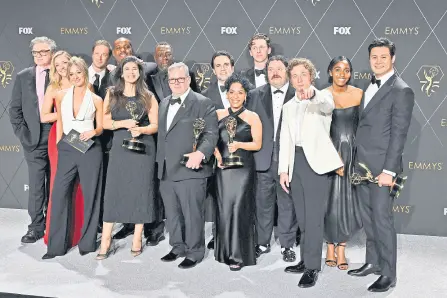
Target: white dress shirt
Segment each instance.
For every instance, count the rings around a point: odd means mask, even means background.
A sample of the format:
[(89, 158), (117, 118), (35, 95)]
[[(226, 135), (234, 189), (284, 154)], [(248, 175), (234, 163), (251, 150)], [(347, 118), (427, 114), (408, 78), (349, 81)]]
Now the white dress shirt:
[[(274, 140), (276, 140), (277, 129), (278, 129), (281, 113), (285, 98), (285, 96), (289, 86), (289, 82), (286, 83), (286, 84), (279, 89), (276, 88), (272, 86), (271, 87), (272, 104), (273, 108), (274, 128)], [(277, 92), (276, 94), (274, 93), (276, 90), (280, 90), (283, 92)]]
[[(380, 88), (376, 85), (378, 84), (374, 84), (370, 83), (370, 84), (365, 92), (364, 108), (366, 108), (366, 107), (371, 100), (378, 91)], [(389, 79), (395, 73), (393, 68), (389, 73), (388, 73), (384, 75), (380, 78), (381, 82), (381, 83), (380, 87), (382, 87)], [(393, 177), (397, 174), (393, 172), (385, 169), (383, 169), (383, 172), (387, 174), (392, 175)]]
[(264, 85), (267, 84), (267, 79), (266, 75), (262, 74), (258, 76), (257, 77), (255, 72), (254, 74), (255, 78), (255, 82), (256, 88)]
[(105, 75), (106, 69), (105, 69), (98, 73), (94, 70), (93, 65), (90, 65), (89, 69), (88, 67), (89, 83), (93, 85), (93, 84), (95, 80), (96, 79), (95, 74), (99, 74), (99, 88), (102, 80)]
[(218, 90), (220, 94), (222, 102), (223, 105), (225, 109), (228, 109), (230, 106), (230, 104), (228, 100), (226, 95), (227, 95), (226, 89), (223, 93), (222, 91), (221, 93), (220, 86), (224, 86), (219, 82), (218, 83)]
[[(364, 109), (370, 101), (378, 91), (380, 88), (375, 84), (370, 83), (370, 84), (365, 92)], [(380, 87), (382, 87), (390, 77), (394, 74), (394, 70), (391, 70), (390, 72), (382, 76), (379, 80), (381, 80), (381, 84)]]
[(180, 96), (181, 102), (179, 105), (178, 103), (171, 105), (169, 102), (168, 107), (167, 119), (166, 124), (167, 124), (166, 129), (168, 131), (173, 120), (175, 116), (178, 111), (183, 105), (184, 101), (188, 95), (191, 89), (189, 87), (188, 89), (185, 93)]

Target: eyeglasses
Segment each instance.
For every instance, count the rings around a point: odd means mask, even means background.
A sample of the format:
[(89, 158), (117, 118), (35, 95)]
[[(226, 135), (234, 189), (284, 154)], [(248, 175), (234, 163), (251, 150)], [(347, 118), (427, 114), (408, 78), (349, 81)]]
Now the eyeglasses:
[(168, 79), (169, 84), (175, 84), (176, 82), (179, 83), (184, 83), (187, 77), (180, 77), (178, 78), (174, 78)]
[(37, 57), (46, 56), (52, 51), (50, 50), (43, 50), (39, 51), (31, 51), (32, 55), (32, 56)]

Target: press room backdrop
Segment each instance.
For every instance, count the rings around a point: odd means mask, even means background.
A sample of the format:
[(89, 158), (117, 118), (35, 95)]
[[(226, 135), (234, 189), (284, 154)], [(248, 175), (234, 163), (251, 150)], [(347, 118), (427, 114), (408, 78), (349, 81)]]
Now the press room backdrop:
[(444, 74), (447, 70), (447, 1), (442, 0), (213, 0), (26, 0), (2, 0), (0, 7), (0, 208), (26, 208), (28, 196), (28, 175), (21, 145), (14, 135), (9, 121), (8, 110), (13, 82), (18, 72), (33, 64), (28, 43), (33, 37), (45, 35), (55, 40), (59, 48), (83, 57), (89, 62), (93, 42), (99, 38), (112, 42), (121, 35), (131, 39), (136, 52), (146, 61), (153, 61), (153, 53), (156, 42), (166, 41), (173, 45), (176, 60), (185, 62), (194, 69), (199, 84), (205, 89), (213, 78), (209, 62), (214, 51), (227, 50), (235, 57), (237, 71), (251, 66), (251, 60), (247, 50), (247, 40), (257, 32), (263, 32), (271, 37), (274, 54), (282, 54), (288, 57), (308, 57), (315, 63), (318, 69), (316, 84), (320, 89), (327, 86), (327, 66), (332, 57), (342, 55), (351, 58), (354, 67), (353, 84), (364, 89), (370, 79), (367, 46), (374, 38), (384, 36), (394, 41), (397, 47), (396, 70), (415, 92), (416, 102), (404, 155), (404, 171), (409, 177), (406, 187), (395, 203), (394, 212), (397, 229), (400, 233), (447, 236), (447, 179), (446, 166), (447, 130), (447, 107), (446, 101), (447, 79)]

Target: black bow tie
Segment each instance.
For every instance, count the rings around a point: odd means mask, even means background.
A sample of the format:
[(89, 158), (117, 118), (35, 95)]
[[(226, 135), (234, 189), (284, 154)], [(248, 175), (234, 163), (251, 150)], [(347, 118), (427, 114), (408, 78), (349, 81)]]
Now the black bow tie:
[(378, 88), (380, 88), (381, 82), (382, 81), (375, 78), (377, 77), (373, 76), (371, 78), (371, 83), (373, 84), (377, 84)]
[(177, 103), (177, 104), (181, 104), (181, 99), (179, 98), (171, 98), (169, 101), (171, 106), (172, 105), (173, 105)]
[(226, 90), (225, 86), (219, 85), (220, 90), (222, 93), (226, 91)]
[(256, 76), (261, 76), (259, 75), (264, 74), (265, 75), (266, 74), (266, 70), (265, 69), (259, 70), (260, 69), (255, 69), (255, 72)]
[(274, 91), (273, 94), (281, 93), (282, 95), (284, 92), (282, 90), (278, 89)]

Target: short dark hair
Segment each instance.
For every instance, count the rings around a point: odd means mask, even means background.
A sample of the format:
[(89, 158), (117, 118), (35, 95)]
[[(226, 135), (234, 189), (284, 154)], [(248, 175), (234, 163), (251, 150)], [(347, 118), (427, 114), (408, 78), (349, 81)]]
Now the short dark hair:
[(113, 56), (112, 55), (112, 47), (108, 41), (104, 40), (96, 40), (92, 48), (92, 53), (93, 53), (96, 47), (101, 45), (106, 46), (109, 50), (109, 57)]
[(172, 48), (171, 44), (169, 44), (169, 43), (165, 41), (162, 41), (157, 43), (155, 48), (159, 47), (160, 46), (168, 46)]
[(244, 77), (237, 73), (233, 73), (226, 81), (225, 83), (225, 87), (226, 91), (229, 91), (230, 88), (233, 83), (240, 83), (247, 94), (250, 90), (251, 85), (247, 78)]
[(387, 38), (383, 37), (382, 37), (375, 39), (368, 47), (368, 51), (369, 55), (371, 54), (371, 50), (376, 47), (386, 47), (389, 49), (391, 58), (392, 57), (394, 57), (396, 51), (396, 47), (394, 43)]
[(248, 45), (248, 49), (251, 50), (251, 47), (255, 39), (256, 40), (261, 39), (266, 41), (266, 43), (269, 48), (271, 47), (270, 44), (271, 43), (270, 39), (266, 34), (262, 33), (258, 33), (254, 35), (253, 35), (249, 41)]
[(265, 70), (266, 69), (268, 71), (269, 64), (273, 61), (281, 61), (284, 65), (287, 71), (288, 66), (288, 62), (286, 58), (284, 56), (280, 55), (274, 55), (269, 58), (266, 64)]
[[(351, 74), (353, 70), (353, 68), (350, 59), (345, 56), (339, 56), (334, 58), (333, 58), (329, 64), (327, 71), (328, 77), (328, 82), (332, 84), (333, 82), (333, 77), (328, 73), (333, 70), (334, 67), (338, 62), (345, 61), (347, 62), (350, 68)], [(352, 77), (352, 75), (347, 82), (348, 85), (350, 81)]]
[(220, 56), (225, 56), (229, 58), (232, 67), (233, 65), (234, 67), (235, 62), (233, 57), (230, 53), (226, 51), (221, 50), (214, 53), (211, 59), (211, 65), (214, 70), (214, 62), (215, 58), (219, 57)]

